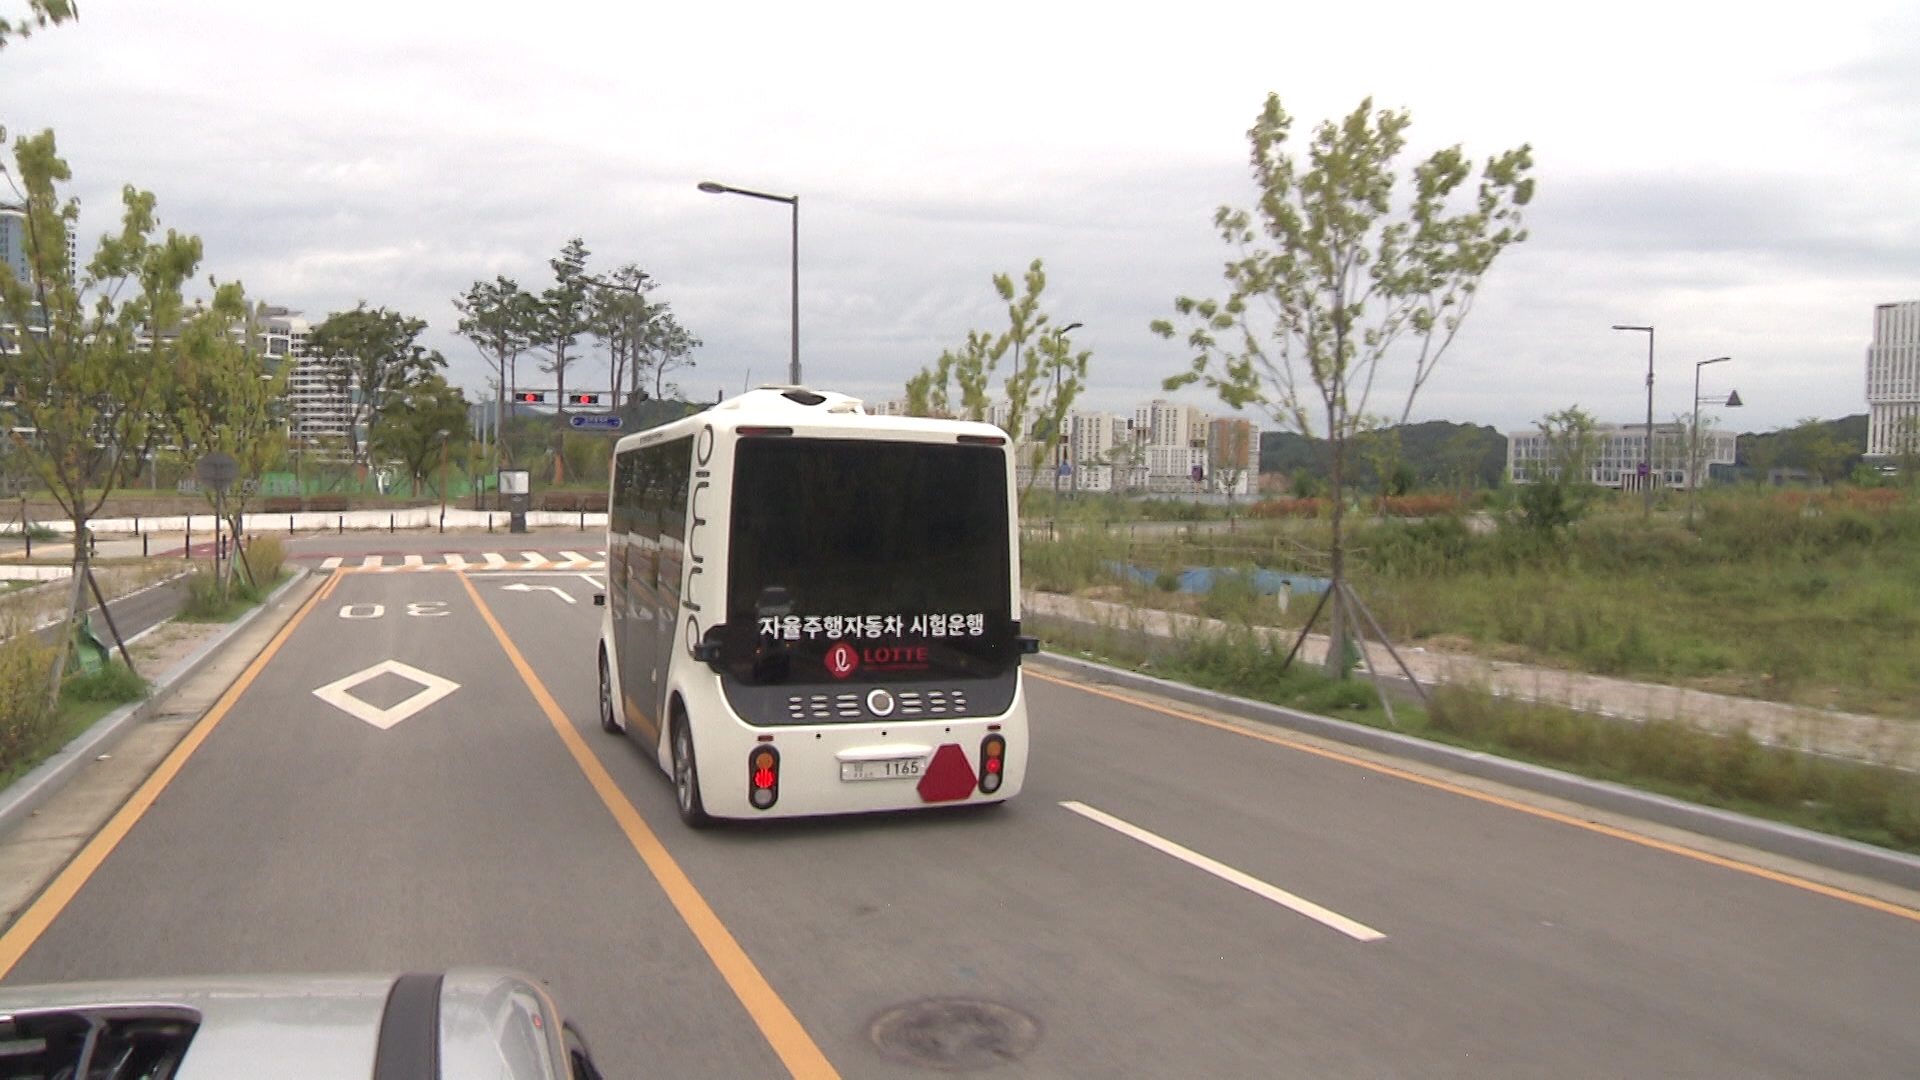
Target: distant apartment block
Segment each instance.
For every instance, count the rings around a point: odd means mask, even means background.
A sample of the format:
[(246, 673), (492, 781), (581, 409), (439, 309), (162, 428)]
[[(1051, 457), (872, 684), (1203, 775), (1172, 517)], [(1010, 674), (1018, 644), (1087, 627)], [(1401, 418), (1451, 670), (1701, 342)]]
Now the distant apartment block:
[[(17, 280), (28, 281), (31, 272), (27, 248), (28, 239), (27, 218), (23, 211), (10, 207), (0, 207), (0, 266)], [(70, 229), (67, 238), (67, 263), (70, 268), (77, 263), (77, 246), (75, 237)]]
[(1877, 305), (1875, 310), (1873, 339), (1867, 355), (1866, 395), (1869, 408), (1867, 457), (1888, 457), (1920, 448), (1920, 300)]
[(0, 208), (0, 267), (4, 267), (16, 281), (27, 281), (30, 273), (26, 248), (25, 217), (20, 211)]
[(307, 348), (312, 326), (297, 313), (284, 308), (269, 308), (261, 330), (262, 346), (268, 356), (282, 363), (291, 363), (286, 392), (289, 411), (289, 437), (295, 448), (312, 449), (323, 439), (347, 440), (352, 424), (352, 385), (342, 387), (336, 380), (333, 367)]
[[(1640, 473), (1646, 450), (1647, 429), (1645, 425), (1596, 424), (1597, 453), (1589, 464), (1589, 481), (1598, 486), (1637, 492), (1645, 488)], [(1653, 426), (1652, 468), (1655, 485), (1683, 488), (1691, 486), (1688, 438), (1685, 424), (1657, 424)], [(1536, 429), (1508, 432), (1508, 477), (1512, 483), (1526, 483), (1549, 477), (1554, 472), (1547, 437)], [(1700, 437), (1699, 458), (1703, 479), (1710, 475), (1711, 465), (1732, 466), (1736, 459), (1736, 435), (1730, 432), (1703, 429)]]

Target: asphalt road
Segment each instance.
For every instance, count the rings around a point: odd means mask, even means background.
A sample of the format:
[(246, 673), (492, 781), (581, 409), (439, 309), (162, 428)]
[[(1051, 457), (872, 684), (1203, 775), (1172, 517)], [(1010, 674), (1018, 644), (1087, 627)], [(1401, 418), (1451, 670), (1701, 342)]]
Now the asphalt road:
[[(176, 579), (161, 582), (109, 602), (108, 610), (123, 639), (128, 639), (169, 619), (179, 612), (187, 598), (185, 580)], [(110, 650), (116, 646), (106, 620), (100, 617), (97, 607), (91, 607), (96, 635)], [(51, 625), (36, 631), (36, 636), (49, 645), (58, 641), (59, 625)], [(64, 582), (44, 587), (64, 589), (71, 588), (71, 578)]]
[[(869, 1025), (894, 1005), (952, 996), (1001, 1004), (1034, 1020), (1038, 1041), (996, 1075), (1094, 1077), (1569, 1076), (1911, 1076), (1920, 1057), (1920, 919), (1319, 753), (1032, 675), (1033, 759), (1027, 790), (1007, 807), (687, 831), (677, 823), (668, 782), (636, 746), (597, 730), (592, 648), (599, 614), (580, 575), (496, 576), (442, 572), (342, 573), (176, 777), (6, 978), (9, 983), (166, 974), (511, 965), (545, 977), (586, 1030), (609, 1076), (781, 1076), (794, 1032), (762, 1033), (766, 1016), (789, 1010), (803, 1041), (846, 1077), (921, 1075), (875, 1050)], [(315, 697), (314, 690), (390, 660), (458, 685), (442, 698), (384, 729)], [(710, 953), (714, 927), (689, 918), (608, 805), (636, 814), (764, 984)], [(564, 740), (480, 613), (479, 595), (574, 733)], [(1149, 845), (1130, 826), (1265, 883), (1265, 896)], [(356, 691), (379, 710), (417, 689), (386, 675)], [(611, 783), (598, 792), (568, 744), (580, 743)], [(1277, 901), (1272, 888), (1318, 906), (1319, 921)]]

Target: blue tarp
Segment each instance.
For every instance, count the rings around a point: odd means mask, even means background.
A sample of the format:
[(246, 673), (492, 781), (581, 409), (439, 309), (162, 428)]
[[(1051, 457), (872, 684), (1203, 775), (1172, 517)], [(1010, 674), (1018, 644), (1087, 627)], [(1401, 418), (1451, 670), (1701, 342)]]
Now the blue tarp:
[[(1295, 594), (1316, 594), (1325, 592), (1330, 586), (1330, 579), (1301, 574), (1264, 569), (1256, 569), (1251, 572), (1251, 583), (1259, 595), (1274, 595), (1285, 589)], [(1219, 578), (1237, 577), (1246, 572), (1235, 568), (1213, 567), (1191, 567), (1178, 573), (1178, 591), (1186, 593), (1208, 593)], [(1162, 572), (1118, 562), (1109, 562), (1106, 567), (1110, 572), (1127, 577), (1142, 585), (1153, 586), (1159, 582)]]

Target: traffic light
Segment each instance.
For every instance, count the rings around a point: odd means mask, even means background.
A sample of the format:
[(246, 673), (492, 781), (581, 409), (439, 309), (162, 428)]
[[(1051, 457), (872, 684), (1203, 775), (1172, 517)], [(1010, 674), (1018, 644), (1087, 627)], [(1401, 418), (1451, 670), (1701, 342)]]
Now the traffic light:
[(598, 393), (568, 393), (567, 398), (568, 405), (600, 405), (602, 395)]
[(514, 393), (513, 400), (517, 403), (545, 404), (547, 396), (545, 392), (533, 391), (519, 391)]

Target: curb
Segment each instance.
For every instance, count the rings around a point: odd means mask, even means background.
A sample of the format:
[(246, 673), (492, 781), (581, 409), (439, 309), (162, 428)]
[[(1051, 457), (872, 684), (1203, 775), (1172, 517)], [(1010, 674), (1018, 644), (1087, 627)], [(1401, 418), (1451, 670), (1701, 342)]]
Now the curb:
[(290, 591), (310, 574), (303, 567), (258, 605), (244, 614), (152, 681), (150, 695), (107, 714), (0, 793), (0, 836), (9, 835), (49, 801), (90, 762), (113, 745), (128, 730), (157, 712), (185, 682), (199, 672), (232, 638), (269, 610), (279, 607)]
[(1043, 652), (1041, 663), (1074, 673), (1085, 680), (1150, 692), (1241, 718), (1384, 753), (1691, 832), (1920, 891), (1920, 857), (1788, 825), (1697, 804), (1502, 757), (1204, 689), (1072, 657)]

